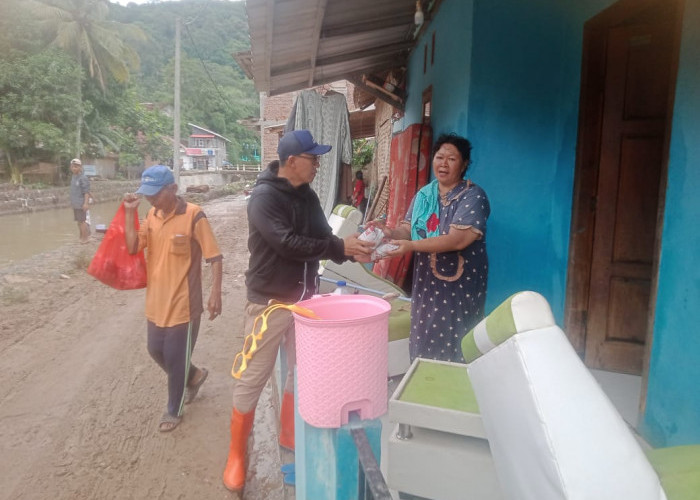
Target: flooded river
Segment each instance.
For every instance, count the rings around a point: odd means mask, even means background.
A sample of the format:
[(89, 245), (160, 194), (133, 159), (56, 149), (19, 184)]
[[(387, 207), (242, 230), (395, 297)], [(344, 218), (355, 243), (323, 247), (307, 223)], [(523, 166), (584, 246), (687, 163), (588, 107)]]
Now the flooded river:
[[(78, 231), (77, 224), (73, 219), (73, 212), (71, 208), (56, 209), (0, 216), (0, 266), (44, 252), (55, 249), (65, 244), (78, 241)], [(115, 201), (91, 205), (90, 211), (91, 227), (94, 238), (95, 232), (95, 227), (100, 224), (108, 225), (116, 212), (121, 201)], [(139, 207), (140, 217), (144, 217), (150, 205), (144, 200)]]

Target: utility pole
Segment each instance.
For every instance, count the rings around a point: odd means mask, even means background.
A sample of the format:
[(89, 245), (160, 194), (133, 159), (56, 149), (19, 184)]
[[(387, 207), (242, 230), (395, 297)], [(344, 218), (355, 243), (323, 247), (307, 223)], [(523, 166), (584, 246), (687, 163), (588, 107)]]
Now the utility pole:
[(181, 17), (176, 17), (175, 46), (174, 93), (174, 126), (173, 163), (173, 170), (175, 183), (179, 185), (180, 169), (180, 83), (180, 49), (181, 27)]

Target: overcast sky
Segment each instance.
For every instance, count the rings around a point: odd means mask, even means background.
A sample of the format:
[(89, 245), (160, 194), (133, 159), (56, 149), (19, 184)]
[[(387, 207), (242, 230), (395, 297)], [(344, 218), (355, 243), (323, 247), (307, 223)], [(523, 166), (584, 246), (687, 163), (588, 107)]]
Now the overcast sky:
[[(132, 2), (137, 4), (154, 3), (159, 3), (165, 1), (180, 1), (178, 0), (109, 0), (113, 3), (117, 3), (121, 5), (126, 6), (127, 4)], [(238, 1), (236, 0), (227, 0), (230, 1)]]
[[(159, 2), (154, 2), (151, 0), (109, 0), (113, 3), (117, 3), (121, 5), (125, 6), (129, 3), (143, 4), (146, 3), (157, 3)], [(174, 1), (179, 1), (177, 0), (171, 0)]]
[[(152, 3), (158, 3), (156, 2), (152, 2), (152, 0), (109, 0), (113, 3), (117, 3), (121, 5), (126, 6), (127, 4), (132, 2), (137, 4)], [(173, 1), (179, 1), (177, 0), (170, 0)]]

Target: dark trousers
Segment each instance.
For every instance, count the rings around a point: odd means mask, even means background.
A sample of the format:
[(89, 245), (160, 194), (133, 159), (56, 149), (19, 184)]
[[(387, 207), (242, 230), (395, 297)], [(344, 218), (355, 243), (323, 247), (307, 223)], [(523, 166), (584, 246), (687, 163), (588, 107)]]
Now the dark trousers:
[(166, 372), (168, 380), (168, 412), (174, 416), (181, 416), (184, 405), (185, 390), (191, 374), (195, 373), (195, 367), (191, 363), (190, 358), (196, 342), (200, 323), (200, 316), (188, 322), (170, 327), (159, 327), (148, 320), (147, 325), (147, 350), (156, 363)]

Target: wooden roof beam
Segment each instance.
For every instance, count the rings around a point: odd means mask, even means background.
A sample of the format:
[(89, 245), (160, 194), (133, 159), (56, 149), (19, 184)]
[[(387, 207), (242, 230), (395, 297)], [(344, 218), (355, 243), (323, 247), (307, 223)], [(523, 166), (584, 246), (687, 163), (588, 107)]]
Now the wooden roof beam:
[(383, 18), (377, 18), (370, 20), (332, 26), (329, 26), (321, 30), (321, 36), (324, 38), (329, 38), (348, 35), (355, 35), (368, 32), (385, 30), (385, 29), (412, 25), (414, 13), (407, 15), (395, 15)]
[(320, 42), (320, 35), (326, 8), (327, 6), (327, 0), (319, 0), (316, 11), (315, 24), (311, 38), (310, 61), (310, 65), (308, 83), (308, 87), (314, 86), (314, 77), (316, 66), (316, 61), (318, 53), (318, 49)]
[(383, 88), (375, 84), (364, 75), (360, 76), (354, 75), (346, 79), (364, 91), (397, 109), (401, 111), (405, 111), (405, 106), (402, 99)]
[[(383, 47), (366, 49), (354, 52), (325, 57), (316, 61), (315, 67), (320, 67), (347, 62), (352, 60), (370, 57), (379, 57), (388, 56), (395, 57), (403, 52), (410, 50), (413, 46), (413, 42), (409, 41), (405, 41), (388, 45)], [(278, 76), (298, 71), (304, 71), (311, 68), (310, 61), (303, 61), (294, 63), (287, 64), (273, 68), (270, 74), (271, 77)], [(315, 85), (319, 84), (316, 81)]]
[(267, 85), (269, 89), (271, 82), (271, 64), (272, 40), (274, 29), (274, 8), (275, 0), (267, 0), (266, 6), (266, 21), (265, 46), (264, 55), (265, 53), (264, 68), (265, 80), (267, 81)]

